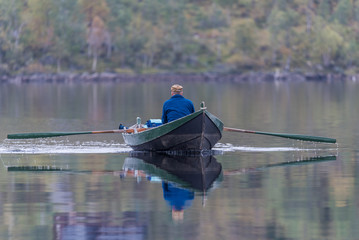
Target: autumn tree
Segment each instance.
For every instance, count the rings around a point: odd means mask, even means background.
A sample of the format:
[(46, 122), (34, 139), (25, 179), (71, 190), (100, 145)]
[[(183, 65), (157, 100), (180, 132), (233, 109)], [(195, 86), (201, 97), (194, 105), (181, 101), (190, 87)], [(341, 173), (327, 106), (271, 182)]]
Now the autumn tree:
[(79, 0), (82, 10), (85, 15), (85, 17), (87, 28), (87, 33), (88, 55), (93, 55), (92, 71), (96, 71), (99, 53), (103, 45), (107, 45), (107, 54), (109, 57), (111, 46), (111, 39), (110, 34), (107, 29), (107, 22), (109, 18), (110, 11), (107, 5), (106, 0)]
[(97, 16), (95, 16), (92, 22), (91, 26), (92, 27), (88, 29), (87, 44), (88, 42), (90, 52), (93, 56), (92, 71), (96, 71), (98, 55), (101, 47), (102, 45), (105, 41), (106, 30), (105, 29), (105, 25), (101, 18)]
[(17, 66), (21, 61), (21, 53), (20, 55), (22, 49), (21, 38), (23, 36), (25, 23), (21, 17), (20, 13), (21, 14), (23, 10), (23, 6), (22, 1), (18, 0), (9, 1), (7, 0), (0, 0), (0, 62), (2, 71), (8, 71)]
[(50, 47), (53, 42), (54, 32), (54, 17), (53, 19), (54, 10), (53, 12), (54, 6), (52, 0), (27, 0), (26, 8), (23, 13), (23, 19), (27, 33), (27, 41), (28, 45), (38, 52), (43, 51)]

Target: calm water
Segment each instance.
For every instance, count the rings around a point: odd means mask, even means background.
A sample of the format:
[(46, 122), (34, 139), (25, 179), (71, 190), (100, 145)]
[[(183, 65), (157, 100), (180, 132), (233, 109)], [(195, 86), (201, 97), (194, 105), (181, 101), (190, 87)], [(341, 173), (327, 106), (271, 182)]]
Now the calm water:
[[(83, 131), (116, 129), (119, 124), (133, 125), (139, 115), (144, 121), (150, 118), (161, 118), (161, 105), (169, 96), (170, 83), (127, 83), (118, 84), (34, 84), (24, 85), (0, 84), (0, 216), (0, 239), (237, 239), (341, 239), (345, 240), (358, 239), (359, 209), (359, 154), (358, 150), (359, 142), (359, 83), (352, 82), (260, 83), (205, 83), (183, 82), (186, 96), (192, 99), (198, 110), (201, 101), (205, 101), (209, 111), (221, 118), (225, 126), (260, 131), (302, 134), (337, 138), (339, 144), (316, 144), (260, 135), (225, 132), (222, 139), (215, 149), (217, 154), (213, 156), (179, 158), (133, 154), (117, 134), (86, 135), (43, 139), (6, 140), (7, 133), (62, 131)], [(198, 167), (193, 162), (206, 162), (208, 174), (204, 189), (197, 177)]]

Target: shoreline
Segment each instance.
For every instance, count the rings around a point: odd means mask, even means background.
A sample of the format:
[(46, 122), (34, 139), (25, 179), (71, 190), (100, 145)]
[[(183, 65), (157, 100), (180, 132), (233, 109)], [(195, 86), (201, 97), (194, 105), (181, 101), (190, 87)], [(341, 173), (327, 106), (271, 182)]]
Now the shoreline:
[(88, 73), (44, 73), (22, 74), (12, 76), (6, 75), (0, 76), (0, 83), (14, 83), (18, 84), (25, 83), (79, 83), (122, 82), (130, 81), (139, 82), (144, 82), (165, 81), (172, 82), (187, 81), (218, 82), (260, 82), (283, 81), (323, 81), (325, 82), (347, 80), (355, 81), (359, 80), (359, 75), (348, 76), (343, 74), (306, 73), (286, 72), (282, 73), (264, 72), (255, 72), (231, 74), (232, 73), (166, 73), (144, 74), (123, 74), (106, 72), (100, 73)]

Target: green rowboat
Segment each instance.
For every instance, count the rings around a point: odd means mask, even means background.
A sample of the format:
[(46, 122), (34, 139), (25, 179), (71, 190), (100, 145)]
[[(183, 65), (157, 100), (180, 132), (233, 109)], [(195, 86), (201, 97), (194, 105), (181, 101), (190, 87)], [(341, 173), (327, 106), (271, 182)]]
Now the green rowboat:
[(123, 133), (123, 137), (126, 144), (137, 151), (194, 151), (211, 150), (212, 148), (222, 137), (223, 125), (222, 121), (205, 109), (207, 108), (201, 108), (200, 110), (174, 121), (144, 131), (131, 133)]

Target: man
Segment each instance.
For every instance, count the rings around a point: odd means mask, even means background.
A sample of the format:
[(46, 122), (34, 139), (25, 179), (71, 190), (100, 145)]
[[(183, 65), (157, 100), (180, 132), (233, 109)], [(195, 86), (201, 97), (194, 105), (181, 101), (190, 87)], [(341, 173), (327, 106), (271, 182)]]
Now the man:
[(194, 112), (194, 106), (191, 100), (187, 99), (183, 97), (183, 87), (180, 85), (176, 84), (171, 87), (171, 93), (172, 97), (163, 104), (162, 117), (162, 123), (164, 124), (175, 120), (190, 114)]

